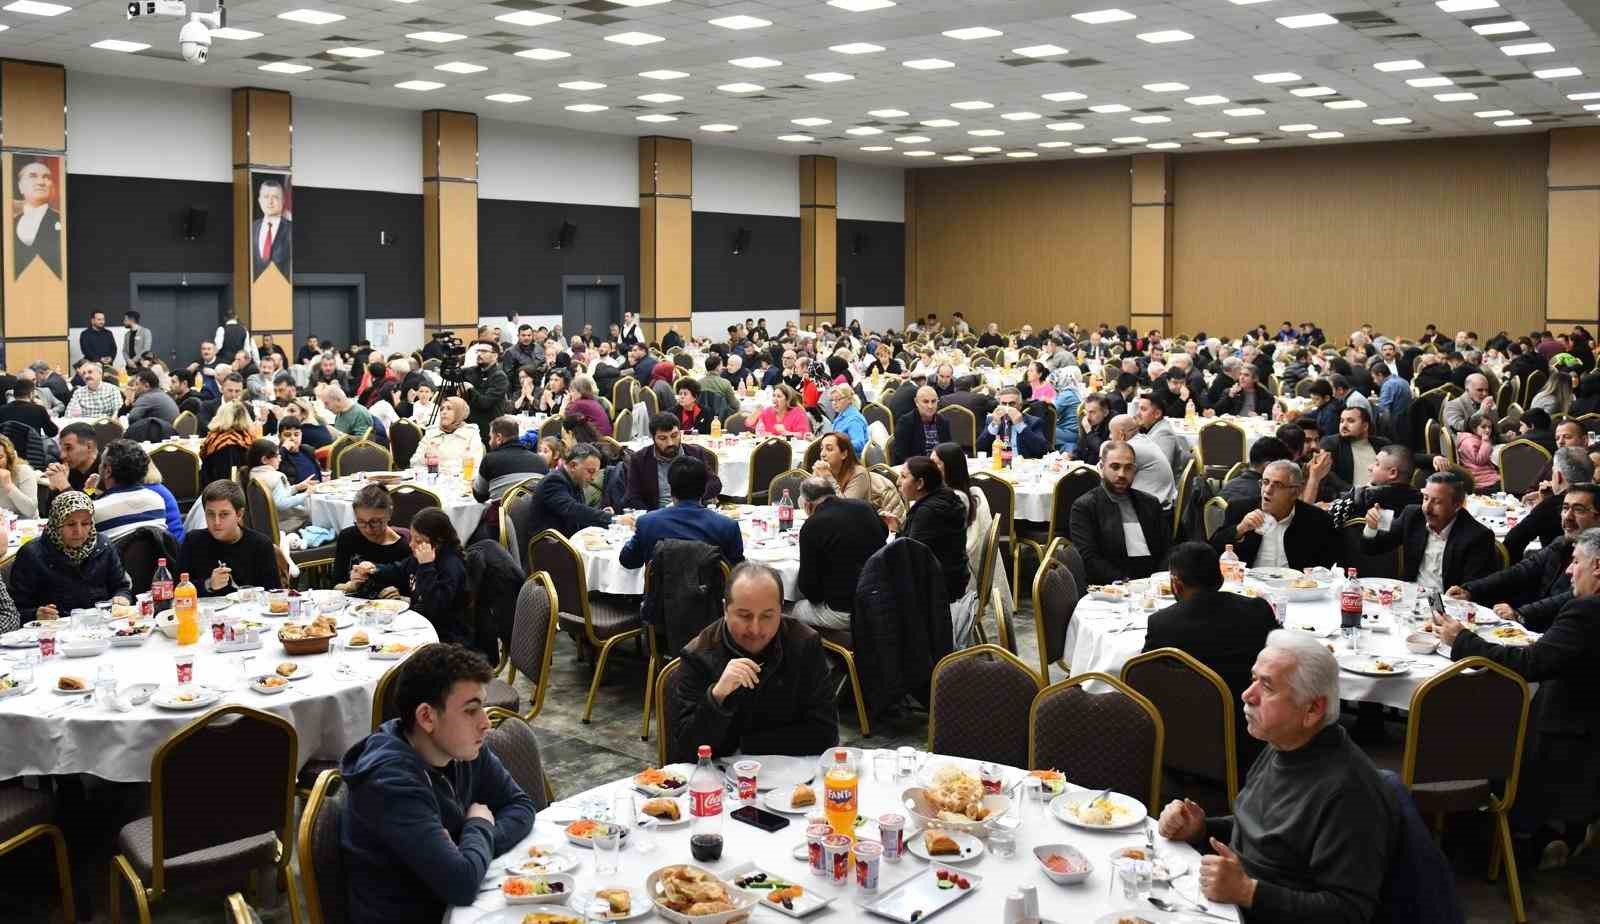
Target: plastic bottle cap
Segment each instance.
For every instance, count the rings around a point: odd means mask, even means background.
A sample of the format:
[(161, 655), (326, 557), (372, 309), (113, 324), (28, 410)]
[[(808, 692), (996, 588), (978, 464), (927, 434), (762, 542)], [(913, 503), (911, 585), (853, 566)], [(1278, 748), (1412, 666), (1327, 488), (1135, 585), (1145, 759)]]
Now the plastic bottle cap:
[(699, 758), (710, 758), (712, 751), (709, 745), (699, 745), (697, 751)]

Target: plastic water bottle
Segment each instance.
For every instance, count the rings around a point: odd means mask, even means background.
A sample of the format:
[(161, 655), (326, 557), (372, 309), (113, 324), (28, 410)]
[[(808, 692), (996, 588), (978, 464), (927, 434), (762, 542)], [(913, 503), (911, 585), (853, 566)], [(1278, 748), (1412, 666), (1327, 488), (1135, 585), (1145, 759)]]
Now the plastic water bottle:
[(789, 490), (785, 489), (779, 502), (777, 509), (778, 528), (780, 533), (788, 531), (792, 528), (794, 516), (794, 504)]
[(1219, 557), (1220, 571), (1225, 582), (1232, 582), (1236, 583), (1242, 581), (1244, 568), (1241, 561), (1234, 551), (1232, 544), (1226, 544), (1224, 553)]
[(691, 815), (693, 820), (690, 844), (693, 857), (702, 862), (712, 862), (720, 859), (723, 847), (722, 818), (723, 777), (711, 763), (712, 751), (709, 745), (699, 745), (698, 750), (698, 764), (690, 779)]

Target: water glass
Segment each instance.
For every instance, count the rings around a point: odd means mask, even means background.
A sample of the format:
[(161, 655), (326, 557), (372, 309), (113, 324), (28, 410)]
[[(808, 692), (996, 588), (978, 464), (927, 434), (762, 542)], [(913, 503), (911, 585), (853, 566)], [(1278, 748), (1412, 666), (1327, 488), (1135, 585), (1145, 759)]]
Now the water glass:
[(33, 683), (35, 675), (36, 666), (39, 658), (37, 652), (25, 651), (15, 660), (10, 672), (12, 679), (16, 681), (20, 687), (25, 688)]
[(254, 658), (249, 655), (240, 655), (234, 659), (234, 681), (231, 688), (236, 689), (249, 683), (252, 678)]
[(594, 867), (597, 876), (608, 877), (617, 875), (620, 870), (621, 829), (613, 829), (603, 834), (598, 833), (593, 837)]
[(1152, 861), (1119, 857), (1113, 861), (1114, 874), (1113, 881), (1121, 883), (1123, 897), (1127, 900), (1142, 903), (1150, 896), (1153, 886), (1153, 866)]
[(1044, 820), (1046, 813), (1046, 797), (1041, 778), (1031, 777), (1024, 778), (1017, 794), (1021, 805), (1021, 822), (1030, 823)]
[(876, 781), (884, 783), (893, 782), (897, 771), (897, 757), (894, 752), (886, 750), (879, 750), (873, 753), (873, 776)]
[(612, 796), (611, 811), (611, 820), (621, 827), (634, 827), (637, 817), (637, 809), (633, 795), (625, 786), (616, 790)]
[(901, 746), (897, 748), (898, 775), (903, 778), (909, 777), (916, 772), (918, 761), (916, 750), (910, 746)]
[(103, 709), (112, 710), (116, 709), (117, 684), (115, 664), (110, 663), (100, 664), (97, 670), (94, 688), (94, 698), (97, 704)]
[(988, 847), (991, 853), (998, 858), (1007, 859), (1014, 857), (1016, 853), (1017, 824), (1011, 818), (1009, 809), (1006, 816), (994, 823), (989, 832)]

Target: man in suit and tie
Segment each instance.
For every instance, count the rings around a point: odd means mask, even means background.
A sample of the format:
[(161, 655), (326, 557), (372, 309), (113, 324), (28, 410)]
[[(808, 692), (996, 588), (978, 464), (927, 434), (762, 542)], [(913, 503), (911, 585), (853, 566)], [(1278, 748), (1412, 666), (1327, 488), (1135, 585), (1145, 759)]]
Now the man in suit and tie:
[(1500, 565), (1493, 532), (1464, 509), (1468, 488), (1465, 478), (1455, 471), (1431, 474), (1424, 486), (1422, 504), (1408, 507), (1396, 516), (1390, 529), (1380, 531), (1382, 508), (1375, 504), (1367, 510), (1361, 543), (1363, 554), (1377, 556), (1403, 546), (1403, 580), (1413, 581), (1428, 589), (1443, 591), (1499, 570)]
[(1268, 463), (1262, 474), (1259, 500), (1248, 504), (1230, 504), (1223, 522), (1211, 536), (1209, 544), (1220, 553), (1231, 544), (1238, 558), (1249, 567), (1288, 567), (1298, 569), (1332, 565), (1336, 551), (1333, 522), (1328, 513), (1299, 499), (1304, 483), (1304, 475), (1299, 465), (1286, 459)]
[(54, 175), (50, 163), (45, 159), (25, 160), (17, 174), (17, 189), (22, 208), (14, 227), (14, 277), (20, 277), (36, 257), (59, 277), (61, 273), (63, 225), (60, 213), (49, 205), (54, 191)]
[(1156, 498), (1132, 487), (1137, 465), (1135, 449), (1125, 441), (1113, 440), (1102, 445), (1100, 467), (1102, 484), (1075, 500), (1070, 513), (1070, 539), (1082, 556), (1088, 581), (1093, 584), (1103, 584), (1126, 579), (1147, 577), (1164, 564), (1170, 537), (1169, 521)]
[(252, 223), (253, 278), (258, 278), (269, 263), (276, 265), (286, 279), (291, 278), (292, 238), (292, 222), (284, 216), (285, 188), (283, 180), (274, 177), (262, 180), (258, 188), (258, 203), (262, 216)]

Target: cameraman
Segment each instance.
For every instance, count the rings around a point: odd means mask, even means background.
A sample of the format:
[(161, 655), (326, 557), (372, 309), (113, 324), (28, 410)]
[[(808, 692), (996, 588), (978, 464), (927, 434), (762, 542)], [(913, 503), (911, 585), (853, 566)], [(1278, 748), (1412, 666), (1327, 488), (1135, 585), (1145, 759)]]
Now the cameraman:
[(499, 348), (497, 343), (486, 342), (477, 345), (476, 365), (462, 372), (463, 397), (471, 410), (467, 421), (478, 428), (483, 439), (486, 443), (489, 423), (503, 412), (509, 388), (508, 376), (499, 363)]

